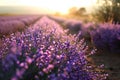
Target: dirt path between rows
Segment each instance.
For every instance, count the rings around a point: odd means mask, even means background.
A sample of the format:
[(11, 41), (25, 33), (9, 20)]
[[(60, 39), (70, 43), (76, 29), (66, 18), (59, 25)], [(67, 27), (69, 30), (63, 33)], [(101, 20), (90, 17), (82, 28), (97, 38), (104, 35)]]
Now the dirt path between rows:
[(109, 80), (120, 80), (120, 54), (106, 53), (98, 53), (97, 51), (97, 53), (89, 57), (88, 60), (93, 64), (97, 65), (98, 66), (102, 64), (104, 64), (104, 68), (103, 69), (109, 74), (108, 79)]

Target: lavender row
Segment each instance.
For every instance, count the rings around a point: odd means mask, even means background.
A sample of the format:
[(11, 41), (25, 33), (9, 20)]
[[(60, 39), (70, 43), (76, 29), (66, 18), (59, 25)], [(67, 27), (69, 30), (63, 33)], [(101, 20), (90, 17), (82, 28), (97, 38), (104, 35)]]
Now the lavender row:
[[(10, 33), (22, 30), (31, 24), (32, 24), (37, 20), (38, 20), (39, 17), (37, 16), (27, 16), (26, 17), (24, 16), (25, 17), (21, 16), (17, 17), (19, 16), (15, 17), (15, 15), (12, 19), (12, 17), (4, 17), (0, 18), (0, 33), (1, 35), (10, 34)], [(2, 21), (2, 19), (3, 19), (3, 20)]]
[[(114, 53), (120, 53), (120, 24), (113, 24), (109, 23), (97, 24), (90, 22), (92, 23), (83, 23), (79, 21), (66, 21), (64, 22), (65, 26), (69, 27), (67, 28), (69, 32), (69, 33), (74, 34), (78, 34), (79, 31), (81, 31), (81, 37), (79, 38), (84, 38), (88, 41), (89, 41), (100, 51), (106, 51)], [(65, 23), (66, 22), (68, 23)]]
[(93, 44), (98, 48), (98, 49), (112, 52), (116, 53), (120, 53), (120, 25), (118, 24), (111, 24), (105, 23), (107, 24), (99, 24), (97, 29), (93, 31), (91, 31), (91, 36)]
[(0, 16), (0, 22), (3, 21), (9, 21), (14, 20), (18, 20), (22, 18), (22, 19), (25, 18), (31, 18), (29, 17), (35, 18), (40, 16), (36, 15), (15, 15), (13, 16)]
[(66, 28), (64, 29), (68, 29), (68, 32), (71, 34), (78, 34), (79, 32), (80, 31), (81, 31), (81, 35), (80, 39), (82, 37), (86, 39), (87, 41), (91, 41), (92, 43), (98, 50), (103, 51), (108, 51), (116, 53), (120, 53), (120, 24), (102, 23), (104, 24), (95, 24), (94, 22), (84, 23), (80, 21), (71, 20), (67, 20), (60, 18), (59, 18), (54, 17), (50, 18), (58, 22), (59, 23), (60, 23)]
[(74, 34), (79, 33), (79, 31), (82, 29), (80, 28), (84, 26), (83, 25), (82, 21), (74, 20), (75, 19), (70, 19), (68, 20), (63, 18), (51, 16), (48, 17), (54, 20), (59, 23), (59, 24), (63, 26), (64, 29), (68, 29), (68, 33)]
[[(107, 76), (107, 74), (106, 74), (101, 71), (97, 71), (92, 65), (88, 64), (88, 62), (86, 59), (87, 56), (85, 55), (87, 51), (88, 48), (85, 43), (84, 40), (79, 40), (78, 35), (73, 35), (75, 36), (70, 35), (66, 35), (66, 34), (62, 28), (55, 22), (46, 17), (43, 17), (32, 26), (25, 30), (25, 32), (13, 34), (11, 34), (10, 38), (4, 38), (2, 39), (3, 45), (1, 45), (0, 50), (1, 57), (0, 72), (0, 80), (105, 80)], [(90, 54), (94, 53), (95, 50), (94, 50), (90, 52), (92, 53)]]

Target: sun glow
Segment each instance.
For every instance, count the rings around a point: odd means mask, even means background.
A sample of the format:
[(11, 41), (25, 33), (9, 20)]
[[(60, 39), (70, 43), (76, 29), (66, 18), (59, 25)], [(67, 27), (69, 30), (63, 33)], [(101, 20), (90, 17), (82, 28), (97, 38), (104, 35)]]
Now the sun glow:
[(95, 5), (96, 0), (0, 0), (0, 5), (13, 5), (11, 6), (15, 5), (19, 6), (17, 5), (22, 6), (32, 6), (40, 8), (48, 9), (49, 13), (50, 11), (53, 12), (59, 12), (64, 14), (68, 13), (69, 8), (74, 7), (89, 7), (93, 5), (94, 3)]

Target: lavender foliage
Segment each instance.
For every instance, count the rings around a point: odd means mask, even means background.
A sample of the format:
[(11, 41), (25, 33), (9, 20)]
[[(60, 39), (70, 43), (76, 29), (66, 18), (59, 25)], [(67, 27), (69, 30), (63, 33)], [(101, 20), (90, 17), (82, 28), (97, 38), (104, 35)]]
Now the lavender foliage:
[(111, 24), (105, 23), (107, 24), (101, 24), (97, 25), (99, 26), (96, 30), (92, 31), (91, 30), (91, 34), (92, 40), (93, 42), (96, 47), (97, 48), (101, 50), (110, 51), (110, 52), (119, 53), (120, 51), (120, 25), (118, 24)]
[(23, 30), (24, 29), (28, 26), (29, 26), (35, 22), (37, 19), (38, 21), (39, 16), (10, 16), (6, 17), (0, 17), (0, 36), (3, 35), (10, 34), (14, 32)]
[[(85, 55), (87, 51), (88, 48), (85, 43), (83, 39), (79, 41), (78, 35), (66, 35), (66, 34), (62, 28), (61, 29), (60, 25), (46, 17), (42, 17), (41, 19), (37, 21), (34, 25), (26, 29), (24, 32), (20, 33), (15, 33), (11, 34), (9, 38), (6, 37), (1, 39), (3, 43), (0, 48), (0, 55), (1, 53), (0, 60), (0, 80), (105, 80), (107, 76), (107, 74), (97, 71), (91, 66), (93, 65), (89, 65), (87, 60), (86, 59), (87, 56)], [(93, 51), (91, 53), (95, 51), (93, 49)]]

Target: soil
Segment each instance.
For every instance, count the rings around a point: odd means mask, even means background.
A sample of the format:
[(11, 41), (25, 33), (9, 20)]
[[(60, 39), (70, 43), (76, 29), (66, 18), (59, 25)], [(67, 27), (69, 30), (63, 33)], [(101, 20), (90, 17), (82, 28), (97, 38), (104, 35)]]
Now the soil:
[(88, 61), (89, 61), (93, 64), (97, 65), (98, 66), (102, 64), (104, 64), (104, 68), (102, 68), (106, 71), (104, 72), (107, 72), (109, 75), (107, 80), (120, 80), (120, 54), (111, 53), (105, 52), (97, 52), (96, 54), (92, 55), (89, 57), (88, 56)]

